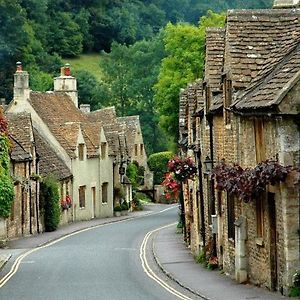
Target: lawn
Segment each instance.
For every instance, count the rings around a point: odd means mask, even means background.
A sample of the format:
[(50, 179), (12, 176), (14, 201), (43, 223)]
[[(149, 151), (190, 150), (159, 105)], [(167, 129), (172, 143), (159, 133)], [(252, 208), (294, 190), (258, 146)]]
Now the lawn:
[(102, 76), (101, 70), (99, 64), (100, 59), (101, 55), (96, 53), (91, 53), (93, 54), (83, 54), (78, 57), (79, 58), (68, 59), (64, 59), (64, 63), (70, 63), (71, 67), (74, 71), (81, 70), (85, 70), (90, 72), (94, 74), (99, 81), (101, 80)]

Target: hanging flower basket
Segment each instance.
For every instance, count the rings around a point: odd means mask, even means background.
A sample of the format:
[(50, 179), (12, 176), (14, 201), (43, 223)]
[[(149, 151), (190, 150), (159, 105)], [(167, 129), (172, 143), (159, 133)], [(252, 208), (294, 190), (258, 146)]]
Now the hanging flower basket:
[(181, 182), (185, 182), (189, 179), (193, 179), (197, 171), (197, 169), (193, 160), (191, 157), (183, 158), (177, 156), (168, 161), (168, 169), (169, 171), (174, 173), (174, 175), (175, 179)]

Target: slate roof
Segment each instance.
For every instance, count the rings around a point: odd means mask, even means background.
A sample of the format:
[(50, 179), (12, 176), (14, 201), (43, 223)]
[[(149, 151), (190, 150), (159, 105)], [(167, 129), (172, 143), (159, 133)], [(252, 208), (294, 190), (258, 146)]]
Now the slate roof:
[(69, 169), (64, 163), (49, 146), (47, 142), (40, 136), (38, 132), (34, 129), (34, 135), (36, 146), (37, 152), (39, 156), (39, 169), (40, 175), (45, 176), (50, 175), (50, 174), (55, 176), (58, 180), (62, 180), (67, 179), (72, 177), (71, 171)]
[(109, 107), (100, 109), (95, 111), (93, 111), (87, 114), (88, 119), (93, 122), (96, 121), (100, 121), (104, 124), (112, 124), (116, 122), (116, 113), (114, 105), (113, 107)]
[(122, 129), (122, 130), (126, 136), (126, 144), (128, 151), (128, 153), (132, 153), (135, 143), (135, 136), (137, 132), (140, 132), (140, 123), (139, 116), (128, 116), (124, 117), (118, 117), (117, 120)]
[(264, 9), (262, 10), (229, 10), (227, 17), (225, 56), (224, 72), (229, 72), (232, 80), (233, 87), (236, 89), (242, 89), (247, 87), (250, 83), (268, 63), (268, 59), (278, 55), (278, 59), (299, 40), (300, 32), (300, 9)]
[(221, 92), (221, 77), (223, 70), (224, 57), (225, 43), (225, 29), (219, 28), (206, 28), (206, 49), (205, 66), (205, 70), (204, 79), (209, 85), (212, 92), (217, 92), (217, 91)]
[(87, 114), (86, 115), (91, 122), (101, 121), (109, 147), (109, 155), (116, 156), (121, 154), (124, 158), (127, 152), (126, 147), (126, 138), (124, 134), (124, 129), (121, 124), (117, 122), (117, 118), (116, 111), (114, 106), (110, 107), (104, 108), (94, 111)]
[(31, 92), (30, 97), (30, 102), (34, 109), (47, 125), (56, 138), (72, 159), (76, 157), (75, 149), (76, 150), (78, 134), (80, 129), (82, 130), (87, 149), (87, 157), (93, 157), (99, 155), (99, 142), (96, 138), (100, 138), (100, 133), (101, 123), (90, 121), (87, 115), (74, 106), (72, 99), (64, 92), (49, 92), (45, 93)]
[(32, 126), (30, 114), (26, 113), (22, 113), (14, 114), (9, 113), (5, 114), (6, 118), (7, 118), (11, 141), (13, 145), (12, 150), (10, 154), (11, 159), (17, 161), (22, 161), (32, 159), (32, 149), (33, 143), (32, 130)]
[(296, 81), (298, 81), (300, 76), (300, 42), (287, 52), (279, 61), (278, 56), (275, 56), (269, 60), (269, 64), (264, 68), (252, 82), (242, 95), (238, 97), (237, 101), (232, 106), (233, 109), (240, 110), (263, 109), (261, 110), (270, 109), (277, 110), (275, 106), (279, 105), (283, 98)]

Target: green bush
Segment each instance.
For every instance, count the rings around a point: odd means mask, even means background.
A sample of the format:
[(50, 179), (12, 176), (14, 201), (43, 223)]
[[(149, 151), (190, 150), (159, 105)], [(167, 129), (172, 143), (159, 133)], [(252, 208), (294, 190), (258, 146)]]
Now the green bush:
[(60, 218), (60, 214), (61, 208), (60, 210), (59, 193), (59, 189), (58, 182), (52, 177), (47, 177), (41, 182), (40, 189), (42, 210), (44, 214), (45, 231), (55, 231), (59, 224)]
[(120, 205), (116, 205), (114, 208), (114, 212), (120, 212), (122, 209)]
[(129, 163), (126, 169), (126, 175), (128, 178), (133, 187), (136, 188), (138, 185), (138, 165), (137, 167), (136, 163)]
[(154, 175), (154, 184), (160, 184), (164, 180), (164, 176), (167, 171), (167, 165), (168, 161), (175, 155), (172, 152), (168, 151), (167, 152), (163, 152), (155, 153), (149, 156), (148, 163), (150, 170), (153, 171)]
[(129, 209), (129, 207), (127, 201), (124, 201), (121, 205), (121, 210), (125, 210), (125, 211)]

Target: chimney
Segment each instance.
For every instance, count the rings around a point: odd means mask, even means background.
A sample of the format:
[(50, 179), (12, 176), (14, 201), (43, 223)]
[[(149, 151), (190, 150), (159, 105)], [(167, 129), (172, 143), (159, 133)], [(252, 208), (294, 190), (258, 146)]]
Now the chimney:
[(70, 64), (65, 64), (65, 66), (61, 68), (61, 72), (60, 76), (55, 78), (54, 81), (54, 91), (60, 92), (64, 92), (69, 95), (74, 103), (75, 106), (78, 107), (78, 99), (77, 86), (77, 82), (75, 77), (71, 76), (71, 73)]
[(300, 7), (300, 0), (274, 0), (273, 7), (273, 8), (277, 9), (276, 8), (280, 9), (285, 8), (293, 8)]
[(80, 110), (84, 113), (90, 113), (90, 104), (81, 104), (80, 106)]
[(6, 109), (6, 102), (5, 98), (0, 98), (0, 110), (2, 106), (3, 111), (7, 110)]
[(13, 95), (14, 101), (23, 101), (29, 99), (30, 90), (29, 87), (29, 76), (28, 72), (24, 71), (23, 71), (21, 62), (17, 62), (16, 64), (17, 68), (15, 73), (14, 76), (14, 91)]

